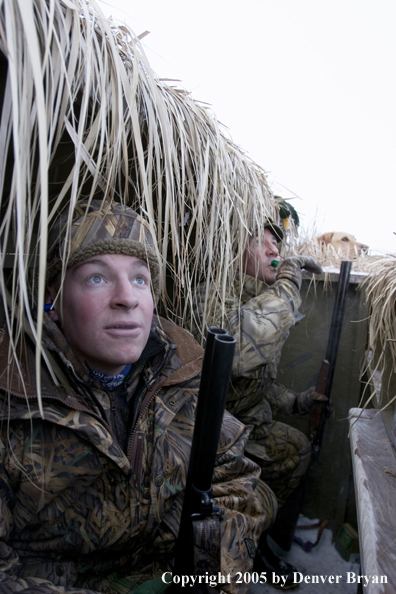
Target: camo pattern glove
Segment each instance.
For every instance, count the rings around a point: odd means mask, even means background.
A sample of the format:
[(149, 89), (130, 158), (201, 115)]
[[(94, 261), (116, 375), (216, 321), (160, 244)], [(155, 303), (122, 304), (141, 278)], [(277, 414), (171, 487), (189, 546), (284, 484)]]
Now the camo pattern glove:
[(302, 269), (304, 269), (315, 274), (319, 274), (323, 272), (322, 266), (316, 258), (307, 256), (293, 256), (285, 259), (281, 262), (277, 276), (277, 280), (283, 279), (287, 279), (293, 282), (299, 290), (301, 289), (302, 279)]
[(327, 402), (328, 398), (324, 394), (320, 394), (316, 392), (315, 386), (311, 386), (310, 388), (304, 391), (297, 394), (297, 404), (298, 408), (297, 412), (300, 414), (304, 414), (310, 412), (312, 408), (315, 401), (323, 402)]

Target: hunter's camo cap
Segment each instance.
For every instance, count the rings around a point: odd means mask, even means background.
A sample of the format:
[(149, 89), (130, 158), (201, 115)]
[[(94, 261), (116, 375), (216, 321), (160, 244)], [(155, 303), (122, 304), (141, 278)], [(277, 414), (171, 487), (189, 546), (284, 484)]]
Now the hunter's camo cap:
[(270, 219), (267, 219), (267, 220), (264, 225), (264, 229), (269, 229), (273, 235), (274, 235), (278, 243), (282, 242), (284, 238), (284, 234), (281, 228)]
[(72, 266), (95, 255), (106, 254), (123, 254), (138, 257), (147, 263), (151, 276), (154, 298), (158, 298), (160, 290), (159, 274), (160, 266), (155, 243), (149, 224), (144, 218), (135, 211), (120, 204), (107, 205), (99, 200), (92, 200), (88, 208), (85, 202), (75, 208), (75, 215), (68, 233), (67, 215), (61, 215), (54, 225), (49, 235), (49, 242), (47, 278), (47, 285), (51, 284), (61, 269), (63, 261), (67, 261), (67, 268)]

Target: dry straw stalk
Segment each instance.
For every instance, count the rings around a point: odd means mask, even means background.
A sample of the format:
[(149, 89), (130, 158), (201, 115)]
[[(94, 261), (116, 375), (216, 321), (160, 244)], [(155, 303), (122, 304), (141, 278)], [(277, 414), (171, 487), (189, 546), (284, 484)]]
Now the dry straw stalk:
[[(365, 290), (369, 307), (367, 356), (364, 369), (368, 378), (368, 386), (374, 386), (373, 390), (366, 390), (362, 404), (365, 408), (376, 394), (377, 398), (376, 405), (381, 403), (380, 391), (374, 389), (383, 382), (387, 375), (389, 382), (389, 386), (383, 384), (383, 390), (388, 391), (396, 372), (396, 254), (388, 254), (369, 266), (369, 275), (360, 287)], [(383, 403), (385, 408), (396, 399), (396, 394), (389, 393), (389, 401)]]
[(100, 198), (109, 202), (117, 201), (131, 206), (148, 218), (158, 238), (158, 252), (162, 261), (162, 310), (181, 325), (189, 318), (194, 287), (203, 279), (221, 295), (234, 274), (253, 224), (260, 226), (267, 216), (277, 217), (277, 207), (268, 186), (264, 170), (253, 162), (231, 141), (207, 106), (194, 101), (190, 95), (161, 81), (151, 69), (139, 39), (128, 27), (117, 25), (105, 18), (95, 1), (75, 0), (2, 0), (0, 4), (0, 72), (2, 104), (0, 126), (0, 242), (1, 246), (0, 285), (6, 312), (6, 323), (13, 340), (11, 358), (17, 363), (17, 348), (27, 330), (36, 344), (36, 372), (47, 355), (41, 346), (48, 232), (57, 214), (64, 209), (71, 221), (76, 204), (85, 199)]

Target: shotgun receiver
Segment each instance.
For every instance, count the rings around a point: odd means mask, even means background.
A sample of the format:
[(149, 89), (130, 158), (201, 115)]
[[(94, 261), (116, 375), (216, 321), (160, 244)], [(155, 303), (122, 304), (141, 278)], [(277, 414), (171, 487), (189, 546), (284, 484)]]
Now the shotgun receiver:
[[(206, 344), (196, 411), (196, 415), (188, 470), (173, 572), (172, 592), (181, 591), (183, 575), (217, 575), (220, 571), (220, 519), (218, 506), (213, 505), (212, 494), (212, 479), (231, 372), (236, 340), (224, 330), (211, 326), (207, 333)], [(216, 591), (212, 584), (201, 583), (193, 592), (211, 592)]]
[(308, 436), (312, 444), (312, 463), (315, 464), (319, 455), (323, 437), (326, 420), (330, 412), (330, 397), (335, 367), (338, 351), (346, 300), (347, 291), (349, 282), (352, 261), (342, 261), (337, 289), (325, 358), (322, 362), (316, 386), (316, 392), (327, 397), (327, 401), (315, 400), (310, 414)]

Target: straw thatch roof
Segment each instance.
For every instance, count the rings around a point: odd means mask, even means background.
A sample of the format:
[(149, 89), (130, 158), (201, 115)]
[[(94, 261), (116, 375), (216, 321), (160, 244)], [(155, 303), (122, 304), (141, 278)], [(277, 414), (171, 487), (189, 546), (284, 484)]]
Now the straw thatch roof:
[[(40, 349), (48, 232), (56, 214), (64, 208), (71, 217), (76, 204), (83, 199), (100, 198), (124, 203), (138, 210), (149, 219), (158, 237), (158, 250), (162, 259), (162, 310), (181, 324), (188, 319), (193, 287), (203, 278), (221, 293), (232, 275), (253, 224), (260, 226), (268, 215), (278, 220), (278, 209), (268, 186), (264, 170), (252, 161), (229, 138), (207, 106), (196, 101), (187, 93), (160, 80), (151, 69), (138, 38), (125, 26), (117, 26), (105, 18), (94, 0), (2, 0), (0, 7), (0, 80), (1, 113), (0, 128), (0, 240), (1, 246), (0, 287), (7, 310), (6, 320), (17, 342), (23, 326), (29, 330)], [(27, 279), (33, 279), (36, 309), (32, 309), (31, 288)]]

